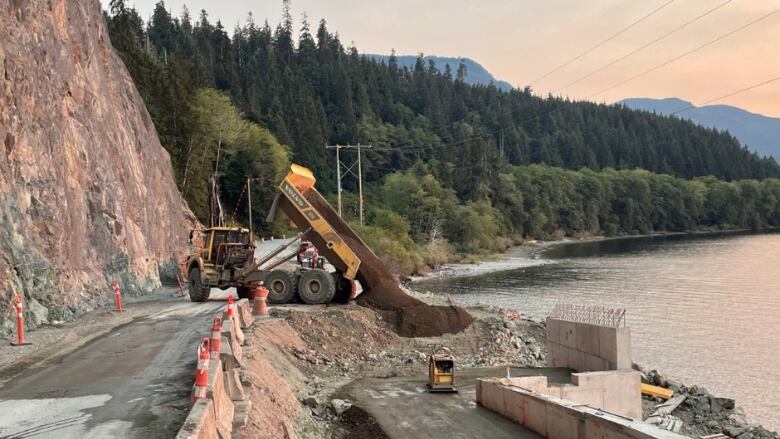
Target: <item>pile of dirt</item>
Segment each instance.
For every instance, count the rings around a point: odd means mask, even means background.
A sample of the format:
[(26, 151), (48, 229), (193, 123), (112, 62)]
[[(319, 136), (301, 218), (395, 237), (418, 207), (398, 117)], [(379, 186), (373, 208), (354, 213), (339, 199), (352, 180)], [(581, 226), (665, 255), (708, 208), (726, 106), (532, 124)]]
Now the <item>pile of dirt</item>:
[(367, 355), (374, 354), (393, 349), (399, 345), (400, 339), (396, 334), (379, 326), (376, 313), (370, 309), (354, 306), (332, 307), (320, 312), (308, 312), (292, 311), (287, 314), (286, 321), (305, 343), (308, 349), (316, 349), (319, 358), (329, 361), (353, 361), (361, 359)]
[(381, 311), (384, 318), (396, 327), (399, 335), (406, 337), (424, 337), (437, 336), (447, 333), (456, 333), (468, 327), (475, 319), (463, 308), (455, 306), (438, 306), (430, 305), (406, 294), (400, 287), (397, 281), (377, 256), (364, 244), (354, 232), (336, 213), (322, 196), (313, 187), (304, 194), (307, 199), (339, 234), (362, 261), (357, 276), (364, 290), (358, 298), (358, 303)]

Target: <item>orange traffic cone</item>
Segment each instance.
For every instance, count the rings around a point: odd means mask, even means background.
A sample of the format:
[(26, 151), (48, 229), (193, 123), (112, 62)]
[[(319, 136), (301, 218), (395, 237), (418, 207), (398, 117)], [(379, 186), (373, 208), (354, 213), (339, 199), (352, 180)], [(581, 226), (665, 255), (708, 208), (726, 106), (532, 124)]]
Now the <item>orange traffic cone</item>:
[(218, 317), (214, 317), (213, 322), (211, 336), (209, 340), (209, 357), (214, 360), (219, 359), (220, 352), (221, 348), (221, 340), (222, 322), (221, 318), (217, 316)]
[(234, 301), (232, 293), (227, 295), (227, 314), (228, 318), (234, 318)]
[(115, 279), (114, 287), (115, 295), (115, 310), (113, 311), (119, 312), (123, 311), (122, 306), (122, 300), (120, 292), (120, 287), (119, 280)]
[(25, 341), (23, 310), (22, 300), (21, 296), (17, 293), (15, 293), (15, 305), (17, 316), (17, 342), (11, 342), (11, 345), (15, 346), (30, 345), (31, 343)]
[(209, 338), (203, 338), (201, 343), (198, 347), (198, 360), (195, 378), (195, 382), (193, 396), (193, 403), (200, 399), (205, 399), (207, 395), (208, 375), (209, 353)]
[(257, 287), (254, 291), (253, 316), (268, 316), (267, 298), (269, 293), (267, 289), (263, 287)]

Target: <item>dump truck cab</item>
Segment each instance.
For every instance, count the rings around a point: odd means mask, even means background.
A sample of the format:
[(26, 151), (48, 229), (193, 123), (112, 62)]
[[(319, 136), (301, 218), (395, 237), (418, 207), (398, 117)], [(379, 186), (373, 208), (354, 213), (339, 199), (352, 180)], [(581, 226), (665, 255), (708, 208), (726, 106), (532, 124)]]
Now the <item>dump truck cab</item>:
[(192, 231), (189, 238), (196, 248), (195, 252), (189, 255), (185, 263), (188, 276), (190, 296), (193, 301), (205, 301), (208, 297), (210, 289), (214, 287), (224, 289), (236, 286), (239, 297), (249, 297), (249, 286), (235, 275), (254, 262), (255, 246), (250, 237), (249, 229), (235, 227), (213, 227), (205, 229)]
[[(283, 212), (301, 232), (296, 239), (265, 255), (259, 260), (255, 260), (255, 246), (249, 230), (237, 227), (212, 227), (192, 232), (190, 238), (197, 249), (185, 260), (184, 271), (188, 280), (191, 300), (201, 302), (208, 299), (211, 288), (225, 289), (235, 287), (240, 298), (249, 297), (255, 286), (263, 285), (269, 290), (268, 301), (275, 304), (287, 303), (299, 300), (311, 304), (324, 304), (334, 300), (346, 302), (356, 290), (355, 280), (361, 261), (347, 241), (366, 247), (360, 239), (338, 215), (314, 187), (316, 180), (311, 171), (305, 167), (293, 164), (287, 175), (277, 187), (278, 193), (267, 215), (267, 222), (273, 222), (277, 212)], [(311, 247), (308, 254), (299, 255), (300, 249), (288, 255), (280, 254), (298, 239), (305, 239)], [(301, 260), (308, 257), (310, 262), (291, 269), (275, 269), (296, 256)], [(319, 254), (325, 257), (334, 271), (325, 270)]]

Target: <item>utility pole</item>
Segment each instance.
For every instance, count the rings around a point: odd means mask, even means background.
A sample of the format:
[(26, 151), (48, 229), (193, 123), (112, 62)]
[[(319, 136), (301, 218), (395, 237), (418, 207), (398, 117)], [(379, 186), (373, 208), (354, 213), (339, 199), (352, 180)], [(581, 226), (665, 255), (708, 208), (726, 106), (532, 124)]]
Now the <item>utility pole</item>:
[(357, 149), (358, 178), (359, 198), (359, 220), (361, 225), (365, 224), (364, 223), (364, 209), (363, 202), (362, 179), (361, 151), (360, 145)]
[[(326, 148), (336, 150), (337, 177), (337, 187), (338, 211), (340, 218), (342, 215), (342, 181), (345, 175), (351, 174), (358, 180), (359, 202), (359, 215), (360, 223), (364, 224), (364, 204), (362, 186), (362, 149), (371, 148), (373, 145), (364, 145), (358, 144), (356, 145), (326, 145)], [(340, 156), (340, 149), (352, 149), (357, 150), (357, 158), (355, 161), (346, 163), (342, 162)], [(357, 174), (352, 170), (357, 166)], [(344, 172), (342, 175), (342, 166)]]
[(337, 175), (337, 196), (338, 200), (337, 204), (339, 217), (343, 216), (342, 215), (342, 193), (341, 183), (342, 185), (341, 177), (341, 173), (340, 150), (342, 148), (338, 145), (336, 145), (336, 153)]
[(249, 229), (250, 243), (252, 243), (253, 237), (253, 232), (252, 211), (252, 207), (251, 184), (250, 186), (251, 179), (247, 177), (247, 183), (246, 181), (247, 187), (248, 205), (248, 209)]

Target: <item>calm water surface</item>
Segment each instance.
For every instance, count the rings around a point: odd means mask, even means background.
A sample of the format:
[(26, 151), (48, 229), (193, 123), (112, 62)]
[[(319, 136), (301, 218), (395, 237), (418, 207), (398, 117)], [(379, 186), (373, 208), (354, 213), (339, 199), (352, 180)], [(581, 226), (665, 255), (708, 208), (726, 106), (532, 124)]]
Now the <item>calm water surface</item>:
[(688, 383), (703, 385), (713, 393), (736, 398), (752, 420), (774, 429), (780, 429), (780, 394), (775, 391), (780, 383), (780, 233), (706, 237), (656, 237), (567, 244), (554, 247), (543, 254), (546, 264), (462, 278), (433, 279), (415, 283), (415, 289), (451, 294), (455, 300), (464, 303), (487, 303), (515, 308), (534, 318), (543, 319), (557, 302), (627, 308), (628, 324), (632, 330), (632, 349), (635, 362), (679, 378)]

